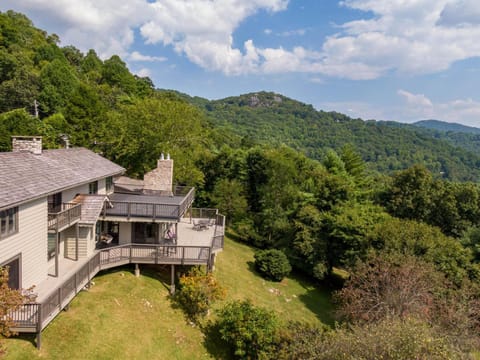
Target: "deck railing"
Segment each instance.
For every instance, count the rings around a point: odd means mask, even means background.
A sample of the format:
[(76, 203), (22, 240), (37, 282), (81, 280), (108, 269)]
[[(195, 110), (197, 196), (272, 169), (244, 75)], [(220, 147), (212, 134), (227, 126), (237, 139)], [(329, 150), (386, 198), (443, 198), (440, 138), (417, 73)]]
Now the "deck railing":
[(197, 219), (215, 219), (218, 214), (218, 209), (208, 208), (191, 208), (190, 210), (189, 208), (188, 216), (185, 217), (189, 217)]
[(61, 209), (61, 211), (53, 213), (48, 213), (48, 230), (54, 230), (58, 231), (73, 224), (79, 220), (81, 216), (81, 204), (63, 203)]
[[(190, 187), (180, 187), (176, 186), (174, 190), (174, 196), (184, 196), (179, 205), (167, 204), (162, 203), (161, 197), (158, 197), (158, 202), (151, 203), (117, 201), (111, 200), (105, 203), (103, 210), (103, 216), (117, 216), (130, 218), (135, 217), (149, 218), (153, 220), (160, 219), (180, 219), (191, 205), (193, 203), (195, 192), (194, 188)], [(156, 198), (153, 195), (152, 198)]]
[[(119, 216), (128, 218), (135, 217), (149, 218), (153, 220), (158, 219), (166, 219), (164, 218), (178, 219), (180, 216), (179, 206), (175, 205), (160, 204), (142, 203), (123, 202), (115, 201), (110, 201), (109, 204), (105, 203), (103, 211), (103, 216)], [(113, 207), (109, 207), (110, 203)]]
[(223, 249), (224, 245), (225, 225), (225, 216), (217, 213), (215, 223), (216, 221), (214, 236), (212, 242), (212, 249), (215, 250)]
[[(215, 228), (211, 246), (185, 246), (154, 244), (129, 244), (111, 247), (99, 250), (90, 259), (39, 303), (26, 304), (9, 314), (16, 325), (11, 330), (21, 332), (40, 333), (60, 311), (66, 307), (75, 296), (79, 292), (89, 284), (91, 280), (99, 271), (126, 264), (160, 264), (183, 265), (211, 265), (212, 255), (216, 250), (223, 249), (225, 229), (225, 217), (212, 209), (192, 209), (192, 215), (215, 220)], [(40, 340), (38, 336), (36, 346), (40, 346)]]
[(204, 246), (172, 246), (160, 245), (128, 244), (104, 249), (98, 252), (79, 269), (54, 290), (42, 302), (31, 304), (26, 304), (9, 314), (16, 325), (11, 330), (21, 332), (34, 332), (38, 333), (47, 326), (59, 312), (67, 306), (77, 293), (81, 291), (99, 271), (130, 263), (147, 264), (197, 265), (209, 264), (212, 248)]
[(179, 206), (179, 217), (184, 216), (187, 211), (191, 206), (194, 200), (195, 194), (195, 190), (192, 186), (192, 188), (184, 187), (178, 187), (178, 185), (175, 189), (176, 195), (177, 193), (183, 195), (185, 192), (185, 196)]

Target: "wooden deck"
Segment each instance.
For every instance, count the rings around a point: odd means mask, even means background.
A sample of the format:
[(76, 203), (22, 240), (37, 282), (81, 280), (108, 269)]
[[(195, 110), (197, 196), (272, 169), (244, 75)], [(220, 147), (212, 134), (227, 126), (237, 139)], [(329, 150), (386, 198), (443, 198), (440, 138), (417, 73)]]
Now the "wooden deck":
[(192, 218), (183, 218), (179, 223), (177, 237), (179, 241), (175, 244), (138, 244), (134, 243), (110, 247), (97, 250), (91, 257), (76, 261), (64, 258), (59, 261), (60, 277), (49, 276), (34, 289), (37, 294), (36, 304), (26, 304), (10, 314), (16, 325), (12, 330), (19, 332), (37, 333), (37, 346), (40, 347), (40, 333), (56, 316), (61, 310), (65, 308), (80, 291), (90, 284), (91, 280), (99, 271), (127, 264), (159, 264), (182, 265), (205, 265), (210, 266), (211, 255), (223, 248), (224, 230), (225, 221), (223, 215), (217, 215), (216, 224), (201, 231), (194, 229)]

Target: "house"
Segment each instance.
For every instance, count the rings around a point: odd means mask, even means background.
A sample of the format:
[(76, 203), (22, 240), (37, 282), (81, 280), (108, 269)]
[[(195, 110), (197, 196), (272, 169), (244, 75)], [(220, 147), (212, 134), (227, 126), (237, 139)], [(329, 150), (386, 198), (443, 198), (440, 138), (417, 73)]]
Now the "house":
[(193, 209), (194, 188), (173, 187), (173, 160), (162, 154), (155, 169), (145, 175), (143, 180), (130, 179), (124, 176), (125, 169), (89, 150), (82, 148), (42, 150), (42, 137), (12, 137), (12, 152), (0, 153), (0, 251), (0, 266), (9, 266), (9, 287), (20, 289), (33, 286), (37, 297), (35, 304), (28, 304), (12, 314), (18, 332), (36, 332), (39, 347), (41, 332), (61, 310), (65, 308), (76, 294), (89, 284), (92, 277), (101, 270), (130, 263), (139, 271), (139, 264), (165, 264), (171, 267), (171, 291), (174, 291), (175, 265), (206, 265), (213, 270), (216, 255), (223, 247), (225, 218), (214, 209)]

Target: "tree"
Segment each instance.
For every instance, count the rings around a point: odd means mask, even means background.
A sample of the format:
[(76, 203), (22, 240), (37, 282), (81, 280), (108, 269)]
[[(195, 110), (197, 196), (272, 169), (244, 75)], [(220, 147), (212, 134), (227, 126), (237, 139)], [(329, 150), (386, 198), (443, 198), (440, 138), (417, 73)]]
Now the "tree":
[(306, 334), (307, 339), (301, 339), (296, 343), (287, 343), (280, 351), (278, 359), (333, 360), (381, 359), (394, 359), (399, 360), (406, 359), (433, 360), (454, 359), (458, 360), (468, 358), (468, 352), (461, 352), (451, 340), (435, 327), (423, 321), (413, 318), (400, 319), (396, 318), (388, 318), (376, 323), (372, 323), (364, 325), (343, 326), (335, 331), (314, 333), (307, 330), (300, 331), (300, 334)]
[(433, 181), (431, 174), (424, 166), (416, 165), (408, 169), (400, 172), (395, 175), (391, 187), (385, 195), (385, 205), (390, 213), (397, 217), (412, 219), (419, 221), (424, 221), (429, 218), (431, 209)]
[(347, 144), (342, 147), (340, 153), (340, 157), (343, 162), (345, 170), (353, 177), (354, 177), (357, 182), (363, 182), (365, 177), (365, 163), (361, 157), (361, 156), (357, 154), (352, 144)]
[(236, 358), (243, 359), (267, 359), (272, 357), (278, 338), (279, 323), (273, 312), (263, 308), (254, 306), (249, 300), (244, 301), (236, 301), (228, 304), (220, 310), (218, 315), (217, 326), (222, 340), (226, 342), (233, 352)]
[(353, 322), (377, 322), (383, 319), (392, 318), (406, 318), (411, 316), (429, 321), (435, 315), (434, 294), (445, 288), (443, 275), (435, 270), (433, 266), (412, 256), (407, 256), (395, 254), (387, 255), (373, 255), (364, 262), (358, 262), (350, 273), (350, 277), (343, 288), (335, 294), (335, 299), (339, 304), (338, 313), (340, 317)]
[(193, 268), (190, 272), (181, 276), (179, 281), (180, 287), (179, 291), (175, 294), (175, 299), (182, 307), (189, 317), (193, 320), (197, 320), (201, 317), (207, 314), (210, 307), (215, 301), (223, 299), (225, 296), (225, 291), (219, 284), (211, 272), (205, 274), (198, 268)]
[(245, 217), (248, 205), (246, 198), (243, 194), (243, 186), (238, 180), (234, 179), (232, 180), (223, 178), (216, 183), (211, 196), (213, 205), (218, 208), (221, 213), (225, 215), (228, 223), (235, 222)]
[(280, 281), (291, 272), (291, 266), (285, 253), (280, 250), (274, 249), (267, 249), (256, 252), (254, 256), (256, 269), (264, 276), (268, 279), (276, 281)]
[(37, 131), (41, 122), (37, 119), (31, 116), (23, 109), (18, 109), (0, 114), (0, 151), (10, 151), (11, 147), (11, 136), (20, 134), (23, 135), (38, 135)]
[(364, 259), (371, 246), (369, 242), (369, 236), (376, 227), (390, 217), (382, 207), (369, 203), (360, 203), (352, 201), (335, 206), (330, 212), (324, 213), (322, 229), (323, 235), (328, 241), (327, 256), (329, 267), (338, 266), (351, 266), (356, 263), (359, 259)]
[(115, 86), (123, 90), (127, 94), (134, 95), (137, 89), (136, 84), (135, 77), (131, 74), (126, 65), (117, 55), (113, 55), (113, 56), (105, 61), (103, 65), (102, 72), (102, 77), (104, 81), (108, 84), (113, 87)]
[(100, 137), (105, 144), (105, 155), (112, 160), (126, 168), (130, 176), (136, 177), (140, 176), (156, 167), (157, 161), (161, 153), (170, 153), (171, 157), (175, 162), (175, 169), (174, 178), (178, 184), (194, 186), (203, 182), (203, 175), (196, 164), (209, 150), (208, 133), (200, 111), (180, 99), (167, 96), (161, 96), (157, 98), (137, 99), (131, 104), (120, 105), (118, 111), (110, 111), (102, 127), (104, 134)]
[[(10, 288), (8, 284), (9, 275), (8, 268), (4, 267), (5, 268), (0, 267), (0, 335), (7, 337), (12, 335), (11, 329), (15, 324), (11, 316), (10, 317), (11, 312), (19, 309), (23, 304), (35, 301), (35, 297), (32, 293), (33, 288), (28, 289), (23, 291)], [(2, 352), (1, 343), (0, 345), (0, 356)]]
[(45, 114), (50, 115), (61, 110), (66, 104), (70, 96), (75, 90), (79, 84), (79, 81), (74, 72), (65, 60), (54, 59), (52, 62), (46, 64), (42, 69), (40, 75), (40, 80), (41, 90), (39, 98), (42, 111)]
[(461, 284), (465, 278), (477, 279), (479, 275), (479, 271), (478, 266), (473, 263), (473, 257), (471, 251), (463, 247), (460, 242), (443, 234), (439, 228), (411, 220), (389, 218), (384, 222), (377, 225), (370, 235), (370, 242), (374, 248), (385, 252), (390, 252), (416, 256), (432, 264), (440, 271), (446, 275), (457, 284)]

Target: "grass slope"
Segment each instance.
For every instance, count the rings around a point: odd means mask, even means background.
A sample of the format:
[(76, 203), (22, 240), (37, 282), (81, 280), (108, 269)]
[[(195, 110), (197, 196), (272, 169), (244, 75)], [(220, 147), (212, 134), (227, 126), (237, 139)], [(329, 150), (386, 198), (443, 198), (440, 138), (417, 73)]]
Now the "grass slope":
[[(60, 314), (42, 333), (42, 348), (39, 352), (34, 346), (32, 336), (22, 336), (6, 340), (7, 352), (5, 359), (139, 359), (149, 358), (166, 359), (209, 359), (213, 357), (207, 349), (202, 332), (196, 327), (192, 327), (185, 318), (182, 311), (173, 307), (168, 294), (168, 271), (152, 267), (142, 267), (142, 275), (137, 279), (133, 274), (132, 268), (127, 267), (103, 273), (94, 279), (95, 285), (87, 292), (80, 293), (72, 302), (68, 311)], [(301, 320), (319, 324), (332, 325), (330, 298), (330, 292), (316, 289), (311, 283), (300, 277), (290, 277), (278, 284), (264, 280), (253, 271), (253, 250), (247, 246), (227, 239), (224, 252), (219, 255), (216, 272), (216, 276), (227, 290), (227, 300), (250, 298), (255, 304), (267, 307), (277, 312), (283, 320)]]

